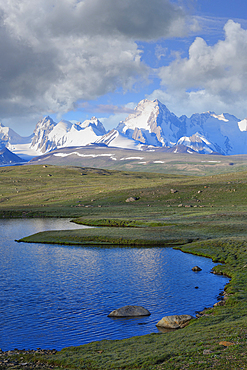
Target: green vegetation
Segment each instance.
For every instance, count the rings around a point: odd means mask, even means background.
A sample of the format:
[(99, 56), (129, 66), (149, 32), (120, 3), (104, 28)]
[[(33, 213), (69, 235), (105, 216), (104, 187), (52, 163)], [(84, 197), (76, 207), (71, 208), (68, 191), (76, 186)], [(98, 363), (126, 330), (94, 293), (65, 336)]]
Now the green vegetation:
[[(141, 206), (153, 198), (157, 197), (151, 194), (156, 191), (156, 187), (160, 185), (160, 197), (166, 196), (169, 192), (171, 184), (181, 181), (186, 177), (155, 174), (101, 170), (99, 169), (47, 166), (28, 166), (4, 167), (0, 168), (0, 217), (72, 217), (91, 214), (100, 211), (101, 206), (108, 216), (111, 207), (126, 205), (126, 198), (140, 194), (142, 195)], [(115, 210), (119, 215), (119, 209)]]
[[(239, 172), (228, 175), (219, 175), (204, 177), (159, 174), (153, 173), (125, 172), (85, 168), (28, 165), (26, 166), (4, 167), (0, 168), (0, 217), (82, 217), (88, 219), (116, 219), (146, 222), (163, 222), (174, 215), (180, 216), (203, 215), (208, 215), (227, 212), (244, 212), (247, 198), (247, 172)], [(129, 197), (140, 198), (136, 201), (125, 203)], [(177, 191), (172, 194), (171, 189)]]
[[(100, 341), (77, 347), (66, 348), (54, 354), (31, 353), (22, 355), (22, 362), (46, 363), (47, 368), (84, 369), (206, 369), (247, 369), (246, 353), (247, 347), (247, 232), (246, 228), (247, 172), (243, 172), (205, 177), (196, 177), (99, 170), (92, 169), (32, 166), (0, 168), (0, 192), (2, 199), (0, 206), (0, 217), (66, 217), (74, 217), (78, 223), (103, 227), (99, 228), (39, 233), (23, 239), (29, 241), (82, 245), (89, 243), (96, 245), (127, 245), (131, 247), (157, 245), (162, 246), (171, 245), (186, 252), (208, 257), (219, 263), (214, 269), (216, 273), (223, 274), (231, 277), (231, 282), (225, 287), (225, 305), (214, 307), (204, 311), (200, 318), (192, 320), (188, 326), (183, 329), (164, 334), (154, 334), (117, 341)], [(137, 201), (125, 202), (128, 197), (137, 197)], [(15, 188), (20, 189), (17, 194)], [(41, 178), (38, 182), (38, 173)]]

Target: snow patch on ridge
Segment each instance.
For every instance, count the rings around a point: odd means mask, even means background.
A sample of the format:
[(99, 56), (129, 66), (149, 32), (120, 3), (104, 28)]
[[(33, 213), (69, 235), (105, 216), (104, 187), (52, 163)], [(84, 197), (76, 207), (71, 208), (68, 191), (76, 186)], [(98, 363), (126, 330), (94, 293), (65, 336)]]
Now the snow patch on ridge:
[(239, 122), (238, 121), (238, 126), (241, 132), (246, 131), (247, 131), (247, 118), (245, 118), (245, 119)]
[(78, 152), (71, 152), (69, 153), (54, 153), (53, 155), (57, 157), (65, 157), (73, 155), (78, 155), (76, 156), (87, 158), (85, 157), (91, 158), (104, 157), (108, 157), (112, 160), (118, 160), (115, 158), (115, 154), (82, 154)]
[(228, 122), (229, 120), (225, 118), (224, 114), (222, 113), (221, 115), (211, 114), (212, 116), (213, 117), (219, 120), (223, 121)]
[(123, 158), (119, 159), (122, 161), (125, 160), (141, 160), (145, 158), (142, 157), (125, 157), (127, 158)]

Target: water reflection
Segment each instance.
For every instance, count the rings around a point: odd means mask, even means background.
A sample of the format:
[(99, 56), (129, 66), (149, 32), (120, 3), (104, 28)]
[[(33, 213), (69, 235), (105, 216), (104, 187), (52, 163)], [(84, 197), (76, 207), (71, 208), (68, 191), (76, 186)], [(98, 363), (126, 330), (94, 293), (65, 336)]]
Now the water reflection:
[[(4, 350), (16, 348), (53, 348), (60, 349), (67, 346), (80, 345), (91, 341), (103, 339), (119, 339), (158, 331), (155, 325), (163, 316), (175, 314), (193, 314), (199, 310), (216, 302), (218, 294), (222, 290), (228, 279), (210, 273), (213, 263), (208, 259), (194, 256), (167, 248), (125, 248), (67, 247), (52, 245), (16, 243), (13, 240), (46, 229), (65, 229), (78, 226), (63, 220), (33, 220), (0, 220), (0, 232), (2, 237), (0, 247), (0, 347)], [(113, 320), (106, 316), (113, 310), (127, 304), (144, 306), (153, 314), (149, 317), (125, 320)], [(201, 273), (195, 273), (190, 270), (195, 265), (202, 267)]]

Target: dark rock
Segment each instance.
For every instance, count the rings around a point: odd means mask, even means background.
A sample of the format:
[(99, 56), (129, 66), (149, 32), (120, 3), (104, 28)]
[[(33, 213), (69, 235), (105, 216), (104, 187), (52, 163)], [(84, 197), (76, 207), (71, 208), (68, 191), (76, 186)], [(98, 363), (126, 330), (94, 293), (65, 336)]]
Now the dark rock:
[(200, 267), (196, 266), (192, 268), (192, 271), (202, 271), (202, 269)]
[(108, 316), (109, 317), (131, 317), (146, 316), (150, 316), (151, 314), (148, 310), (140, 306), (134, 306), (129, 305), (122, 307), (111, 312)]

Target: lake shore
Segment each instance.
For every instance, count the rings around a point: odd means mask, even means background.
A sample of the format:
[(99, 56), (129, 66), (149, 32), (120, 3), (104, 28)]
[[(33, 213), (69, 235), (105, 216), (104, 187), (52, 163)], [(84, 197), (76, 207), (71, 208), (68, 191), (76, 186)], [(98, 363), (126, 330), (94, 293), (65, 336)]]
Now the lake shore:
[(246, 302), (246, 274), (244, 265), (247, 246), (246, 241), (234, 240), (230, 241), (214, 240), (192, 243), (181, 248), (184, 252), (207, 256), (215, 260), (220, 259), (224, 264), (217, 265), (214, 269), (217, 273), (231, 275), (231, 282), (225, 287), (228, 297), (224, 306), (219, 306), (207, 309), (199, 319), (195, 319), (185, 328), (164, 334), (153, 334), (121, 340), (112, 341), (106, 340), (95, 342), (78, 347), (67, 348), (55, 353), (46, 353), (45, 351), (14, 354), (17, 362), (21, 359), (30, 366), (42, 363), (41, 369), (49, 369), (53, 366), (58, 369), (62, 368), (73, 369), (135, 369), (179, 369), (183, 368), (196, 369), (201, 368), (205, 369), (215, 367), (222, 369), (245, 368), (246, 363), (245, 357), (247, 328), (245, 318), (247, 313)]
[[(131, 368), (146, 369), (179, 368), (184, 364), (192, 369), (197, 369), (199, 364), (203, 364), (204, 368), (209, 368), (216, 365), (223, 369), (229, 369), (229, 365), (239, 363), (242, 367), (245, 361), (242, 355), (246, 348), (247, 325), (244, 318), (247, 313), (246, 303), (247, 291), (246, 287), (247, 279), (246, 261), (247, 249), (247, 243), (244, 238), (218, 238), (196, 241), (173, 247), (185, 252), (207, 257), (220, 264), (214, 267), (214, 273), (223, 274), (231, 278), (231, 282), (226, 285), (224, 305), (220, 305), (210, 308), (198, 314), (199, 319), (194, 319), (187, 327), (180, 330), (162, 335), (158, 334), (152, 334), (141, 337), (135, 337), (119, 341), (104, 341), (87, 344), (79, 347), (65, 348), (54, 356), (44, 356), (45, 359), (60, 366), (64, 366), (64, 360), (69, 368), (108, 369), (113, 368), (120, 369)], [(42, 242), (45, 236), (47, 244), (54, 232), (44, 232), (36, 235), (35, 241), (32, 236), (28, 237), (30, 242)], [(83, 233), (93, 232), (93, 230), (74, 230), (69, 232), (70, 237), (75, 233), (82, 238), (80, 245), (85, 243)], [(123, 228), (114, 229), (114, 233), (123, 233)], [(109, 361), (109, 354), (113, 351), (118, 353), (117, 358), (111, 354)], [(84, 363), (80, 365), (80, 357), (86, 358)], [(155, 245), (157, 241), (149, 239), (149, 243)], [(135, 245), (134, 241), (128, 241), (128, 245)], [(126, 229), (131, 237), (132, 229)], [(63, 244), (63, 231), (60, 236)], [(130, 352), (126, 358), (126, 350)], [(119, 355), (122, 350), (125, 355)], [(35, 354), (32, 358), (37, 360)], [(104, 231), (109, 231), (107, 226)], [(153, 235), (158, 234), (153, 231)], [(116, 238), (116, 243), (120, 239)]]
[[(135, 245), (142, 241), (169, 243), (185, 252), (205, 256), (220, 264), (214, 268), (215, 273), (228, 275), (232, 281), (226, 286), (225, 291), (228, 296), (225, 305), (211, 308), (201, 318), (192, 320), (187, 327), (167, 334), (153, 334), (116, 341), (105, 340), (91, 343), (78, 347), (65, 348), (55, 354), (29, 354), (22, 356), (25, 362), (41, 362), (58, 369), (151, 369), (207, 369), (216, 368), (225, 370), (243, 368), (247, 368), (246, 352), (247, 348), (247, 324), (246, 320), (247, 310), (247, 236), (246, 225), (247, 173), (213, 176), (201, 178), (189, 177), (176, 177), (134, 175), (126, 188), (120, 188), (119, 174), (100, 175), (92, 173), (82, 177), (95, 182), (95, 191), (90, 186), (80, 199), (82, 183), (76, 169), (73, 181), (73, 191), (69, 196), (62, 198), (61, 193), (59, 202), (50, 197), (43, 208), (43, 200), (39, 199), (38, 204), (24, 205), (28, 198), (23, 197), (11, 198), (11, 189), (4, 195), (5, 199), (0, 208), (0, 217), (24, 217), (33, 217), (42, 210), (41, 216), (80, 217), (81, 222), (86, 219), (98, 226), (102, 219), (112, 220), (139, 221), (137, 227), (106, 227), (104, 231), (96, 231), (84, 230), (83, 234), (77, 230), (62, 233), (50, 232), (30, 237), (45, 242), (64, 243), (83, 245), (87, 241), (94, 243), (109, 242), (109, 233), (115, 244), (121, 238)], [(51, 166), (47, 171), (53, 175), (48, 180), (54, 181), (54, 190), (57, 181), (66, 175), (66, 169), (57, 170)], [(19, 181), (17, 169), (10, 169), (15, 181)], [(140, 198), (136, 202), (125, 203), (130, 196)], [(34, 167), (33, 174), (29, 172), (28, 176), (34, 180), (38, 170)], [(99, 190), (96, 184), (101, 182), (107, 184), (105, 189), (103, 184)], [(151, 226), (144, 222), (160, 223)], [(125, 172), (122, 178), (128, 178)], [(171, 194), (171, 188), (177, 191)], [(43, 194), (39, 187), (38, 193)], [(47, 185), (44, 180), (44, 190)], [(111, 176), (116, 176), (116, 181)]]

